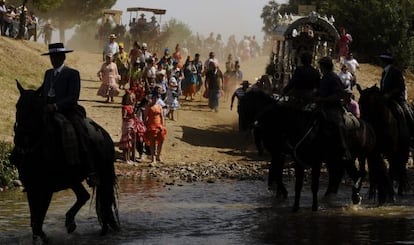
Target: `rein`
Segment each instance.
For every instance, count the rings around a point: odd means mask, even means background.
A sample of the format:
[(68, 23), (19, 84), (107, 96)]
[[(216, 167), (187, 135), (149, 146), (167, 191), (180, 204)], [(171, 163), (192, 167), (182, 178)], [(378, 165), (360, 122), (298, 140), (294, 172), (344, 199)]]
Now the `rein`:
[(314, 129), (318, 122), (318, 120), (314, 120), (309, 128), (305, 133), (301, 139), (293, 146), (288, 142), (287, 143), (287, 144), (292, 151), (292, 154), (295, 160), (303, 166), (307, 166), (306, 165), (300, 158), (297, 153), (298, 149)]

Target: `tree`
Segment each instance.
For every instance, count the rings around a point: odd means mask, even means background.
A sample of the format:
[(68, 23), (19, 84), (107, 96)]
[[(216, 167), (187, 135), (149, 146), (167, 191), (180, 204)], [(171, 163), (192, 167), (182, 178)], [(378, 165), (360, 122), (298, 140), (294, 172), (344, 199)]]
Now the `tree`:
[(317, 0), (313, 1), (299, 0), (290, 0), (288, 4), (279, 6), (272, 0), (263, 8), (262, 17), (264, 25), (263, 29), (267, 35), (270, 35), (272, 30), (277, 26), (277, 19), (275, 19), (275, 11), (281, 13), (296, 13), (298, 4), (307, 4), (311, 2), (315, 5), (316, 10), (319, 14), (328, 16), (333, 15), (336, 21), (335, 24), (336, 28), (345, 27), (352, 36), (354, 40), (351, 44), (351, 50), (364, 60), (371, 62), (377, 62), (376, 56), (383, 51), (388, 50), (394, 53), (401, 67), (408, 67), (413, 68), (414, 64), (414, 2), (411, 0), (398, 0), (394, 1), (384, 0)]
[(263, 20), (264, 25), (262, 29), (264, 31), (265, 35), (272, 35), (273, 32), (278, 25), (278, 21), (277, 16), (279, 12), (281, 6), (275, 1), (271, 0), (268, 4), (263, 7), (261, 16), (260, 16)]
[(368, 61), (375, 62), (377, 54), (388, 49), (396, 56), (400, 66), (404, 68), (413, 66), (412, 58), (414, 54), (413, 39), (414, 3), (409, 0), (388, 1), (384, 0), (351, 1), (347, 0), (329, 0), (324, 11), (329, 12), (335, 16), (337, 27), (344, 26), (352, 35), (354, 40), (351, 47), (355, 51), (366, 57)]
[(63, 42), (65, 41), (65, 30), (73, 27), (77, 24), (79, 24), (84, 21), (97, 20), (101, 15), (103, 9), (110, 8), (116, 3), (116, 0), (73, 0), (69, 1), (57, 0), (31, 0), (30, 3), (30, 7), (37, 11), (39, 16), (44, 19), (51, 19), (54, 26), (59, 29), (60, 37), (60, 41)]

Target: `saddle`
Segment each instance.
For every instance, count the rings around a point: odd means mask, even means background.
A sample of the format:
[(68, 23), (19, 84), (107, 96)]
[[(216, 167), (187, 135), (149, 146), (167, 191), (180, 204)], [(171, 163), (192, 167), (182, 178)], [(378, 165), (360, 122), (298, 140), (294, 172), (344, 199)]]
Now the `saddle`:
[(345, 130), (354, 130), (360, 128), (360, 122), (358, 118), (354, 116), (351, 112), (346, 111), (343, 115), (344, 127)]
[(411, 110), (406, 103), (404, 104), (399, 104), (398, 102), (394, 101), (389, 101), (388, 106), (389, 110), (390, 109), (391, 113), (397, 121), (398, 122), (398, 126), (400, 131), (409, 130), (411, 133), (414, 132), (413, 126), (414, 122), (412, 120)]

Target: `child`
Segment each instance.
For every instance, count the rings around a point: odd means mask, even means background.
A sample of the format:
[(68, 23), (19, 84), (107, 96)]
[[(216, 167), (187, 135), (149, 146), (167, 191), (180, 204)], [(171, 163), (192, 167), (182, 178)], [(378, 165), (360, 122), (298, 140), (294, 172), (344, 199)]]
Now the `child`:
[(178, 96), (179, 98), (179, 86), (177, 81), (175, 77), (173, 76), (172, 75), (169, 81), (167, 92), (166, 103), (168, 110), (166, 117), (170, 119), (171, 120), (175, 120), (174, 117), (174, 111), (178, 109), (179, 107)]
[(108, 103), (109, 101), (113, 102), (114, 98), (113, 97), (118, 95), (119, 93), (119, 89), (117, 81), (119, 81), (121, 77), (120, 76), (118, 72), (116, 64), (112, 61), (112, 57), (113, 57), (111, 53), (108, 53), (105, 57), (105, 61), (102, 65), (100, 69), (97, 74), (102, 83), (97, 93), (97, 95), (107, 98), (105, 102)]
[(356, 118), (360, 118), (360, 110), (358, 102), (353, 99), (353, 93), (351, 89), (349, 88), (348, 88), (344, 90), (344, 105), (347, 111), (352, 113)]
[(135, 160), (135, 141), (136, 129), (135, 125), (134, 102), (134, 95), (131, 91), (125, 90), (125, 93), (122, 98), (122, 133), (119, 148), (123, 151), (123, 155), (124, 159), (128, 164), (132, 163), (130, 159)]
[[(136, 138), (136, 148), (139, 154), (139, 155), (138, 159), (142, 159), (144, 151), (144, 137), (146, 130), (146, 128), (143, 121), (143, 116), (145, 108), (148, 102), (149, 101), (145, 98), (144, 98), (140, 101), (141, 102), (136, 104), (134, 111), (135, 111), (135, 118)], [(146, 149), (147, 153), (151, 151), (148, 149)]]

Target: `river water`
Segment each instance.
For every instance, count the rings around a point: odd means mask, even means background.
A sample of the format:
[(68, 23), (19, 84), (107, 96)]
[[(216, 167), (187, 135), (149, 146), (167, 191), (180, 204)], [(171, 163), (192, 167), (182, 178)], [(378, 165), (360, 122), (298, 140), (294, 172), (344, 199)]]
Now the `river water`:
[[(65, 212), (74, 201), (74, 194), (70, 191), (63, 191), (55, 195), (45, 221), (44, 230), (51, 240), (51, 244), (204, 244), (373, 244), (414, 244), (414, 198), (411, 194), (398, 199), (395, 204), (377, 208), (374, 201), (363, 200), (363, 204), (356, 206), (350, 204), (350, 186), (342, 185), (338, 195), (329, 199), (322, 197), (323, 188), (320, 195), (320, 211), (311, 212), (311, 199), (309, 184), (305, 184), (301, 204), (301, 210), (297, 213), (290, 212), (293, 201), (293, 186), (294, 180), (286, 180), (290, 196), (288, 200), (282, 201), (275, 198), (273, 193), (267, 191), (266, 183), (262, 181), (222, 181), (214, 183), (184, 183), (180, 185), (167, 185), (151, 180), (120, 180), (120, 191), (119, 195), (121, 231), (103, 237), (99, 236), (99, 225), (93, 208), (89, 203), (83, 207), (77, 217), (77, 230), (72, 234), (66, 234), (64, 224)], [(0, 244), (31, 244), (28, 209), (25, 194), (18, 190), (0, 192)]]

